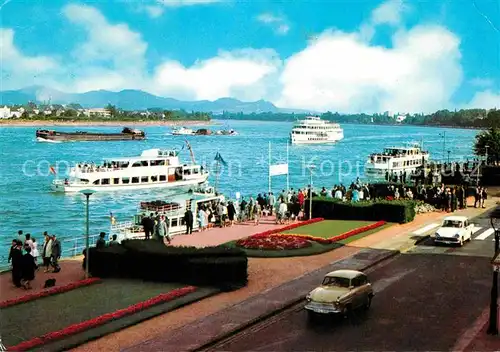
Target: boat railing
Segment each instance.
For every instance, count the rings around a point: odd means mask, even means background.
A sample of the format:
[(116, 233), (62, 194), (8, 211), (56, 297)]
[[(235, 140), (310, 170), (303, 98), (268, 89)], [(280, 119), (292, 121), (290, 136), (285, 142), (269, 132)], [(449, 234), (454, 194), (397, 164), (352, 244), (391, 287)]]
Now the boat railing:
[[(66, 258), (75, 257), (82, 254), (86, 246), (86, 236), (80, 236), (82, 237), (77, 237), (65, 239), (61, 240), (61, 246), (62, 250), (61, 257)], [(8, 271), (12, 268), (8, 262), (7, 264), (8, 258), (6, 255), (0, 254), (0, 272)], [(96, 242), (99, 237), (99, 234), (90, 234), (89, 237), (89, 246), (95, 246)], [(43, 242), (38, 246), (39, 252), (38, 262), (41, 266), (42, 258)]]

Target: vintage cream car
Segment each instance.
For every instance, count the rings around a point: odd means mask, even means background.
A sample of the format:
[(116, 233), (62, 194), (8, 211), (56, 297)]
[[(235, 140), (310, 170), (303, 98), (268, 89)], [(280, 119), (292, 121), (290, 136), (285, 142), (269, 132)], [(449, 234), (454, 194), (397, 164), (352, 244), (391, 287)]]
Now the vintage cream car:
[(313, 316), (316, 314), (346, 314), (355, 309), (362, 307), (366, 309), (370, 307), (374, 293), (371, 285), (366, 275), (360, 271), (352, 270), (339, 270), (327, 273), (321, 285), (309, 293), (306, 297), (307, 302), (304, 308)]
[(474, 225), (470, 223), (467, 217), (463, 216), (449, 216), (444, 219), (442, 225), (436, 232), (434, 238), (434, 243), (455, 244), (459, 244), (461, 247), (465, 241), (470, 241), (472, 238), (472, 234), (474, 227)]

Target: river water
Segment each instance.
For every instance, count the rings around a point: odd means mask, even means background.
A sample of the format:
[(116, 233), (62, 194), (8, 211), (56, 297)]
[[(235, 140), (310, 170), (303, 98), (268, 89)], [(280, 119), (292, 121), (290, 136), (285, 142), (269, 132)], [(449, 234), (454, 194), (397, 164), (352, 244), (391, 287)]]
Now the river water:
[[(49, 173), (49, 165), (55, 165), (60, 177), (64, 177), (65, 166), (85, 161), (99, 162), (108, 157), (139, 155), (143, 150), (153, 148), (182, 148), (185, 137), (170, 135), (170, 128), (163, 126), (150, 126), (143, 128), (149, 138), (145, 141), (41, 143), (35, 140), (35, 132), (38, 127), (0, 127), (0, 147), (2, 154), (0, 169), (0, 213), (1, 217), (0, 250), (0, 264), (5, 260), (11, 240), (19, 230), (33, 234), (41, 243), (43, 230), (58, 234), (59, 238), (69, 238), (83, 235), (85, 227), (84, 213), (85, 209), (84, 196), (79, 194), (56, 194), (49, 189), (54, 176)], [(309, 172), (305, 166), (313, 163), (317, 168), (312, 180), (315, 186), (332, 186), (341, 182), (348, 184), (358, 176), (363, 178), (363, 166), (369, 154), (390, 146), (398, 146), (408, 142), (424, 142), (424, 148), (430, 151), (432, 159), (448, 158), (448, 149), (452, 160), (473, 158), (472, 148), (477, 131), (470, 130), (404, 126), (382, 126), (343, 124), (345, 139), (334, 145), (289, 147), (289, 183), (291, 187), (298, 188), (309, 184)], [(229, 127), (239, 132), (238, 136), (188, 136), (197, 162), (205, 164), (208, 169), (215, 170), (214, 156), (219, 152), (228, 165), (220, 170), (219, 189), (227, 196), (234, 198), (236, 191), (245, 196), (254, 195), (268, 190), (269, 141), (271, 145), (272, 163), (286, 163), (288, 135), (292, 127), (292, 122), (231, 121)], [(92, 233), (109, 230), (109, 213), (113, 213), (118, 221), (130, 220), (140, 201), (165, 199), (165, 191), (157, 190), (125, 192), (121, 191), (96, 193), (91, 197), (90, 216), (90, 228)], [(122, 126), (107, 127), (56, 127), (57, 130), (72, 131), (79, 130), (117, 132)], [(286, 187), (286, 176), (277, 176), (272, 178), (272, 190), (277, 192)], [(191, 158), (186, 148), (181, 151), (181, 159), (187, 163)], [(210, 184), (216, 183), (213, 174), (210, 178)], [(446, 146), (442, 136), (446, 133)], [(227, 122), (220, 122), (227, 127)]]

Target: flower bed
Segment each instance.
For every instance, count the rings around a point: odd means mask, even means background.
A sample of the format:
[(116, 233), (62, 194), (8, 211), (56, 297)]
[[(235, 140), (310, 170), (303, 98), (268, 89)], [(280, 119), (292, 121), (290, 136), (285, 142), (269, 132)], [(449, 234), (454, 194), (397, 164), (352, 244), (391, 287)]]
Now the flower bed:
[(246, 249), (274, 250), (281, 250), (298, 249), (312, 246), (311, 245), (311, 242), (307, 239), (294, 236), (286, 236), (278, 234), (270, 234), (272, 235), (260, 236), (255, 237), (253, 236), (237, 241), (237, 245)]
[(156, 305), (168, 302), (174, 299), (182, 297), (195, 291), (197, 288), (193, 286), (188, 286), (163, 294), (162, 294), (147, 300), (116, 311), (111, 313), (104, 314), (98, 317), (85, 321), (71, 325), (61, 330), (48, 333), (8, 348), (9, 351), (23, 351), (32, 349), (56, 340), (62, 339), (75, 334), (100, 326), (109, 322), (144, 310)]
[[(288, 234), (276, 233), (275, 231), (282, 232), (291, 228), (283, 228), (276, 230), (272, 230), (257, 234), (237, 241), (236, 245), (246, 249), (277, 250), (296, 249), (305, 248), (311, 246), (311, 240), (323, 244), (331, 244), (370, 230), (377, 228), (386, 224), (386, 221), (380, 221), (375, 223), (348, 231), (339, 235), (328, 238), (317, 237), (308, 235), (298, 234)], [(312, 219), (310, 223), (321, 221), (324, 219)], [(300, 223), (301, 227), (302, 226), (307, 224)]]
[(101, 281), (101, 278), (91, 278), (83, 280), (77, 281), (66, 285), (50, 288), (40, 292), (26, 295), (16, 298), (7, 300), (0, 302), (0, 308), (4, 308), (23, 303), (40, 298), (62, 293), (78, 288), (90, 285)]

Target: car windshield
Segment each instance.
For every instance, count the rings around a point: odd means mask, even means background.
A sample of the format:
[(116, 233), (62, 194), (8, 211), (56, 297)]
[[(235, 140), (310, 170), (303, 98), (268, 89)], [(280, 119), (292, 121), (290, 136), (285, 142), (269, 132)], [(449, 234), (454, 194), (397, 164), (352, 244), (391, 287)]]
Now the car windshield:
[(326, 286), (332, 286), (343, 287), (348, 288), (350, 285), (350, 279), (342, 277), (325, 277), (322, 284)]
[(448, 227), (459, 228), (463, 227), (463, 223), (462, 221), (452, 220), (445, 220), (442, 227)]

